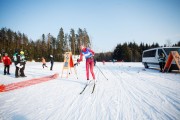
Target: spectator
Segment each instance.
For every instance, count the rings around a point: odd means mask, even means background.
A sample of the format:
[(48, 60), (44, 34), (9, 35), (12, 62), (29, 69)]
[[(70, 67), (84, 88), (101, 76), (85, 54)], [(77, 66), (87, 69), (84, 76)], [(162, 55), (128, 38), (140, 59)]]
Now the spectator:
[(10, 74), (9, 69), (10, 71), (10, 66), (12, 63), (11, 59), (10, 58), (6, 52), (5, 55), (2, 60), (4, 64), (4, 75), (8, 74), (9, 76)]
[(162, 72), (165, 64), (166, 57), (165, 57), (164, 53), (161, 53), (159, 56), (159, 60), (158, 58), (160, 68), (160, 72)]

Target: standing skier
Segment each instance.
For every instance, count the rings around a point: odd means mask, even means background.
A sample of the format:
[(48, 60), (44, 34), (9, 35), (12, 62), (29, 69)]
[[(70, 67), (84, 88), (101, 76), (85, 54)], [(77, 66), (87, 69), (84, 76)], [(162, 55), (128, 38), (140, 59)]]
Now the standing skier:
[(164, 68), (165, 64), (166, 57), (165, 57), (164, 53), (161, 53), (159, 56), (159, 60), (158, 58), (160, 68), (160, 72), (162, 72)]
[(54, 55), (50, 55), (50, 59), (51, 65), (50, 70), (54, 69), (53, 68), (54, 61), (53, 56)]
[[(9, 57), (7, 53), (5, 53), (5, 55), (2, 60), (4, 64), (4, 75), (6, 75), (6, 74), (10, 75), (9, 71), (11, 63), (12, 63), (10, 58)], [(7, 69), (7, 70), (6, 71), (6, 69)]]
[(82, 61), (83, 57), (84, 54), (86, 61), (86, 71), (87, 83), (88, 85), (91, 81), (89, 79), (89, 68), (92, 75), (94, 82), (95, 83), (96, 82), (95, 79), (95, 75), (93, 71), (94, 65), (94, 58), (93, 57), (95, 53), (94, 52), (94, 51), (89, 48), (85, 47), (82, 45), (81, 44), (80, 49), (81, 49), (80, 58), (78, 61), (78, 63)]

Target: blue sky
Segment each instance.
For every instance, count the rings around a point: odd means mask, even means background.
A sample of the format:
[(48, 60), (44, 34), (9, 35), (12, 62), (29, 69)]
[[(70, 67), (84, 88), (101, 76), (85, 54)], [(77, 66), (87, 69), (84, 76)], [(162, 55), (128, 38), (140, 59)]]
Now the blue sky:
[(93, 49), (98, 52), (112, 51), (116, 46), (117, 44), (127, 42), (132, 42), (134, 41), (139, 44), (142, 42), (150, 44), (157, 42), (161, 45), (165, 44), (168, 39), (174, 44), (180, 40), (180, 0), (0, 0), (0, 28), (4, 27), (12, 29), (14, 31), (19, 31), (26, 34), (30, 38), (34, 40), (40, 39), (43, 33), (46, 34), (51, 33), (55, 37), (57, 37), (60, 28), (62, 27), (65, 33), (70, 33), (70, 29), (73, 28), (77, 32), (78, 28), (84, 29), (84, 27), (87, 31), (93, 44)]

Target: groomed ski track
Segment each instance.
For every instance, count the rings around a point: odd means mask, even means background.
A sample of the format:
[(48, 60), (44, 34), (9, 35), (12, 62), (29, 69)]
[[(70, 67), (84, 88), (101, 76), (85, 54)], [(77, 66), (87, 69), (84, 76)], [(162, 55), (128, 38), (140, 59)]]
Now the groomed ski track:
[[(98, 66), (108, 79), (108, 81), (95, 66), (94, 70), (97, 81), (94, 93), (92, 95), (93, 84), (87, 87), (83, 94), (79, 94), (82, 90), (86, 82), (85, 79), (85, 64), (81, 63), (77, 68), (78, 78), (80, 79), (76, 79), (76, 75), (72, 73), (68, 78), (62, 78), (58, 77), (57, 79), (39, 84), (8, 92), (0, 93), (0, 120), (10, 120), (14, 119), (27, 120), (148, 120), (146, 119), (153, 120), (178, 120), (180, 117), (180, 73), (161, 73), (154, 69), (147, 69), (145, 70), (141, 63), (105, 63), (105, 66), (101, 63), (97, 63)], [(55, 63), (56, 65), (53, 72), (49, 72), (49, 70), (41, 69), (41, 63), (28, 63), (26, 68), (30, 67), (30, 71), (26, 70), (27, 76), (31, 76), (39, 77), (41, 73), (48, 75), (58, 72), (61, 73), (62, 63)], [(1, 72), (0, 80), (9, 76), (3, 76)], [(11, 71), (13, 71), (14, 67), (11, 67)], [(14, 83), (16, 79), (12, 78)]]

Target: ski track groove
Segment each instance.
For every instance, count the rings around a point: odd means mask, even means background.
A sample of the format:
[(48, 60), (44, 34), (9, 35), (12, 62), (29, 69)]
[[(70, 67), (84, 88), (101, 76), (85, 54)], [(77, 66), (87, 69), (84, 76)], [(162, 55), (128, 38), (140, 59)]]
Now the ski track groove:
[[(95, 94), (97, 94), (95, 92), (91, 95), (90, 93), (92, 90), (93, 84), (91, 83), (85, 90), (81, 95), (78, 95), (79, 100), (78, 98), (77, 100), (73, 102), (74, 106), (72, 105), (70, 105), (69, 109), (65, 115), (63, 116), (65, 116), (64, 119), (72, 119), (74, 118), (69, 118), (70, 115), (72, 111), (77, 110), (78, 110), (78, 109), (80, 106), (78, 103), (80, 99), (82, 101), (81, 105), (83, 105), (82, 103), (85, 101), (85, 103), (87, 102), (86, 99), (90, 99), (91, 96)], [(79, 96), (85, 96), (86, 94), (86, 98), (83, 99)], [(81, 120), (81, 116), (79, 116), (75, 117), (77, 116), (74, 117), (77, 118), (79, 117)], [(82, 107), (86, 108), (86, 104), (83, 106), (81, 107), (84, 108)], [(96, 75), (97, 73), (97, 69), (95, 73)], [(95, 102), (96, 99), (92, 100)], [(96, 87), (95, 90), (96, 92)], [(97, 88), (97, 85), (96, 86)], [(83, 113), (82, 114), (83, 116)]]
[[(147, 104), (152, 108), (156, 110), (154, 111), (158, 111), (158, 108), (155, 109), (154, 107), (150, 106), (151, 104), (149, 103), (151, 103), (148, 98), (147, 98), (144, 96), (139, 92), (140, 95), (144, 97), (141, 97), (145, 99), (143, 101)], [(139, 90), (135, 92), (141, 91)], [(164, 94), (160, 95), (163, 96), (163, 95)], [(146, 91), (148, 90), (147, 88)], [(154, 103), (156, 102), (155, 100)], [(132, 89), (132, 88), (131, 87), (131, 89)], [(134, 91), (135, 91), (135, 90), (134, 89)], [(147, 92), (147, 94), (148, 94), (148, 93)], [(149, 96), (150, 98), (150, 95)], [(152, 99), (153, 101), (153, 98)], [(168, 113), (167, 112), (167, 114), (168, 114)]]
[[(143, 100), (143, 101), (147, 101), (144, 103), (148, 105), (145, 107), (150, 108), (151, 108), (156, 111), (158, 111), (158, 109), (153, 107), (152, 105), (151, 107), (151, 101), (148, 100), (147, 95), (141, 93), (143, 92), (145, 92), (141, 90), (136, 88), (132, 85), (131, 86), (132, 82), (131, 84), (128, 80), (122, 80), (121, 76), (115, 71), (112, 72), (117, 78), (118, 79), (123, 83), (121, 84), (125, 86), (127, 86), (123, 88), (128, 90), (124, 91), (124, 93), (127, 92), (132, 96), (133, 99), (134, 97), (134, 101), (131, 102), (134, 103), (138, 105), (137, 101), (138, 102), (140, 101), (137, 99), (141, 97), (138, 96), (133, 94), (131, 91), (134, 91), (140, 95)], [(165, 115), (169, 117), (167, 118), (176, 119), (170, 115), (171, 114), (167, 112), (165, 108), (164, 111), (165, 111), (164, 114), (167, 114)], [(151, 115), (147, 115), (146, 113), (146, 117), (149, 118), (153, 119), (154, 117)], [(134, 79), (134, 78), (131, 74), (130, 76)], [(178, 116), (178, 112), (180, 111), (175, 111), (177, 112), (177, 116)], [(145, 108), (144, 111), (146, 110)], [(122, 73), (121, 71), (120, 73)], [(124, 86), (120, 86), (122, 87)], [(148, 96), (150, 96), (149, 94)], [(156, 102), (155, 100), (154, 102)]]
[[(172, 104), (170, 105), (175, 105), (172, 103), (175, 103), (170, 101), (166, 98), (170, 96), (167, 95), (169, 94), (173, 95), (174, 94), (171, 90), (170, 88), (164, 87), (156, 83), (154, 83), (150, 81), (147, 81), (151, 83), (150, 85), (154, 87), (153, 89), (161, 88), (161, 91), (158, 92), (158, 90), (156, 91), (160, 94), (162, 94), (158, 96), (157, 94), (156, 96), (160, 97), (158, 98), (165, 102), (168, 101), (170, 103)], [(177, 100), (175, 102), (179, 104), (177, 101), (178, 101), (177, 97), (179, 96), (175, 95), (174, 96), (173, 100)], [(175, 108), (174, 112), (175, 110), (177, 114), (179, 110), (177, 109), (178, 110), (177, 112)], [(151, 88), (150, 90), (152, 90)], [(146, 94), (148, 94), (147, 92)], [(153, 98), (152, 99), (153, 101)]]

